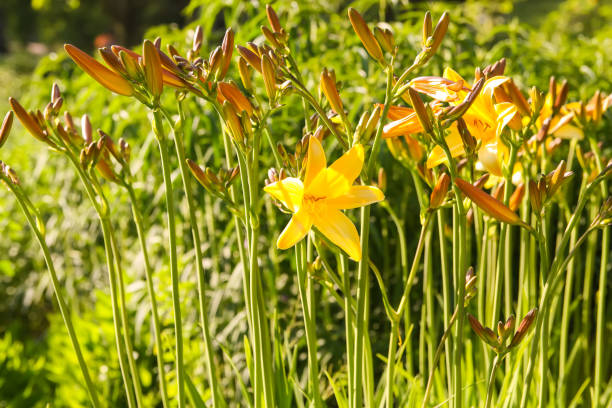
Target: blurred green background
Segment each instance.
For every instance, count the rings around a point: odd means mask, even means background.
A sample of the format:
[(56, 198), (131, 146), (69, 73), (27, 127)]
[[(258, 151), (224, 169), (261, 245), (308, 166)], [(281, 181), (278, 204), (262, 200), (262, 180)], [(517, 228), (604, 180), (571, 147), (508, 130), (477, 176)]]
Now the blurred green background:
[[(612, 90), (612, 4), (594, 0), (490, 1), (441, 2), (308, 0), (273, 4), (289, 31), (309, 87), (314, 90), (323, 66), (335, 68), (338, 79), (344, 83), (342, 94), (353, 121), (365, 107), (382, 100), (384, 79), (360, 46), (345, 13), (349, 5), (360, 10), (368, 21), (387, 21), (392, 27), (400, 49), (399, 65), (408, 66), (420, 45), (420, 26), (424, 10), (431, 9), (435, 20), (445, 9), (450, 11), (451, 25), (439, 53), (421, 75), (438, 75), (448, 65), (470, 79), (476, 67), (483, 67), (505, 56), (508, 61), (506, 72), (524, 89), (534, 86), (546, 91), (550, 74), (570, 81), (570, 100), (587, 99), (597, 89)], [(133, 150), (133, 170), (148, 219), (149, 241), (157, 274), (162, 317), (166, 326), (171, 324), (169, 277), (162, 260), (164, 244), (163, 191), (158, 191), (160, 175), (145, 110), (130, 99), (113, 96), (76, 68), (63, 52), (62, 43), (70, 42), (91, 52), (106, 40), (137, 47), (143, 38), (162, 36), (163, 42), (184, 50), (196, 25), (203, 25), (205, 54), (218, 45), (227, 26), (235, 28), (237, 45), (262, 38), (259, 28), (265, 21), (265, 3), (221, 0), (3, 0), (0, 4), (0, 115), (8, 111), (7, 96), (15, 96), (29, 109), (45, 107), (53, 81), (60, 85), (66, 105), (76, 118), (88, 112), (94, 127), (128, 140)], [(65, 330), (57, 311), (42, 257), (13, 198), (2, 188), (0, 196), (0, 407), (84, 406), (87, 399)], [(111, 319), (101, 239), (96, 218), (66, 162), (30, 137), (16, 124), (13, 134), (0, 153), (0, 158), (16, 170), (33, 201), (40, 207), (49, 232), (47, 236), (64, 289), (71, 300), (76, 327), (103, 394), (110, 406), (119, 406), (122, 391), (116, 361), (107, 354), (113, 348)], [(127, 267), (130, 313), (135, 325), (135, 344), (145, 387), (154, 388), (152, 346), (138, 245), (125, 194), (113, 187), (108, 187)], [(226, 348), (241, 374), (245, 373), (242, 342), (246, 329), (241, 300), (240, 273), (229, 260), (211, 275), (210, 311), (216, 346)], [(273, 260), (286, 263), (288, 255), (269, 250), (267, 282), (287, 343), (302, 329), (293, 277), (282, 276)], [(190, 130), (187, 142), (188, 156), (213, 166), (220, 165), (219, 130), (213, 113), (191, 101)], [(195, 286), (191, 252), (182, 251), (183, 289), (188, 341), (186, 360), (199, 388), (205, 384), (197, 326)], [(220, 251), (223, 260), (231, 259), (233, 240), (227, 221), (228, 214), (217, 201), (199, 192), (202, 222), (217, 241), (226, 243)], [(343, 351), (340, 310), (325, 304), (322, 321), (327, 334), (321, 347), (324, 364)], [(275, 135), (289, 144), (301, 135), (298, 104), (290, 105), (275, 117)], [(219, 357), (225, 387), (238, 389), (234, 370)], [(400, 185), (405, 180), (398, 165), (389, 169), (389, 186)], [(377, 248), (382, 264), (394, 260), (392, 239), (388, 246)], [(418, 213), (416, 201), (398, 199), (404, 210)], [(183, 223), (181, 244), (190, 247), (189, 232)], [(269, 226), (267, 237), (274, 237), (284, 221)], [(386, 338), (372, 345), (376, 353), (386, 350)], [(399, 276), (386, 276), (390, 289)], [(377, 332), (377, 319), (372, 318), (372, 333)], [(408, 197), (410, 187), (396, 189)], [(154, 407), (158, 402), (151, 393), (149, 403)], [(375, 308), (373, 315), (385, 313)]]

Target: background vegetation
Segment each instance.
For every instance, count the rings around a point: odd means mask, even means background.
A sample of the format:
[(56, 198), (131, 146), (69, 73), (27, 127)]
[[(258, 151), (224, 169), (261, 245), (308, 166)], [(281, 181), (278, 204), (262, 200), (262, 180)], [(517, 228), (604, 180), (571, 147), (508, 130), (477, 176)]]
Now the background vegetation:
[[(162, 37), (165, 43), (183, 44), (189, 41), (195, 25), (203, 26), (205, 51), (219, 44), (226, 26), (235, 27), (237, 45), (262, 36), (259, 28), (265, 21), (264, 3), (214, 0), (192, 0), (188, 5), (177, 2), (125, 2), (132, 7), (121, 16), (112, 13), (115, 1), (33, 0), (28, 8), (19, 0), (7, 0), (0, 5), (10, 54), (0, 55), (0, 112), (5, 113), (7, 96), (17, 96), (26, 106), (45, 106), (53, 80), (57, 82), (72, 113), (88, 113), (95, 128), (102, 128), (116, 139), (123, 136), (133, 146), (133, 170), (148, 221), (148, 241), (152, 255), (161, 255), (166, 238), (160, 218), (164, 207), (161, 179), (153, 142), (145, 109), (129, 99), (113, 97), (79, 70), (58, 46), (68, 41), (90, 49), (97, 34), (109, 33), (126, 45), (138, 44), (147, 25), (146, 38)], [(612, 5), (593, 0), (441, 3), (361, 0), (350, 3), (369, 20), (387, 21), (392, 26), (405, 67), (419, 48), (422, 13), (427, 7), (435, 15), (449, 9), (452, 23), (440, 51), (427, 68), (427, 75), (439, 74), (449, 65), (469, 79), (475, 66), (483, 67), (505, 56), (508, 60), (506, 71), (524, 89), (534, 85), (546, 91), (550, 74), (570, 81), (570, 100), (587, 99), (597, 89), (612, 91)], [(79, 406), (87, 404), (86, 390), (74, 386), (80, 382), (78, 367), (58, 312), (40, 251), (11, 195), (2, 191), (0, 199), (0, 407)], [(18, 127), (2, 150), (2, 160), (14, 165), (33, 200), (41, 209), (49, 231), (47, 236), (63, 286), (70, 300), (77, 331), (106, 401), (119, 401), (122, 392), (117, 361), (109, 358), (113, 335), (100, 231), (93, 211), (64, 159), (48, 151)], [(310, 90), (315, 88), (323, 66), (335, 68), (338, 79), (346, 84), (342, 91), (349, 115), (382, 100), (384, 77), (367, 57), (345, 14), (350, 2), (335, 0), (276, 3), (290, 35)], [(225, 248), (205, 248), (206, 266), (210, 272), (210, 315), (215, 344), (228, 350), (236, 367), (220, 360), (220, 376), (226, 387), (238, 390), (235, 371), (245, 374), (243, 340), (247, 328), (241, 298), (240, 271), (228, 260), (235, 245), (227, 215), (220, 202), (199, 190), (200, 215), (212, 242), (226, 242)], [(127, 196), (110, 186), (114, 220), (125, 234), (120, 237), (128, 279), (128, 299), (132, 321), (136, 322), (135, 348), (140, 356), (151, 356), (149, 312), (136, 232), (130, 222)], [(264, 233), (269, 250), (265, 281), (280, 326), (287, 331), (278, 335), (291, 350), (303, 329), (294, 277), (282, 272), (292, 253), (278, 253), (272, 244), (284, 223), (268, 202), (267, 211), (279, 222)], [(199, 388), (205, 386), (202, 346), (198, 333), (195, 276), (191, 253), (179, 249), (185, 314), (186, 362)], [(193, 105), (187, 137), (188, 155), (201, 163), (220, 164), (222, 156), (219, 125), (207, 107)], [(321, 324), (321, 366), (333, 374), (344, 346), (341, 310), (322, 301)], [(400, 288), (401, 277), (395, 271), (394, 233), (384, 237), (373, 237), (372, 245), (388, 288)], [(397, 212), (418, 214), (418, 203), (408, 198), (413, 190), (400, 166), (387, 166), (391, 200), (404, 206)], [(275, 115), (274, 133), (285, 141), (297, 140), (301, 133), (297, 103)], [(165, 326), (171, 324), (169, 275), (162, 256), (154, 256), (160, 309)], [(386, 332), (384, 313), (377, 291), (373, 289), (371, 329), (374, 353), (386, 354), (387, 336), (377, 339), (376, 331)], [(154, 387), (154, 359), (138, 360), (144, 385)], [(40, 59), (26, 50), (30, 41), (43, 41), (51, 52)], [(379, 208), (371, 210), (383, 233), (390, 229)], [(183, 222), (179, 241), (189, 248), (190, 238), (187, 222)], [(601, 132), (606, 149), (610, 149), (610, 125)], [(582, 384), (569, 383), (568, 396), (574, 396)], [(419, 221), (415, 215), (406, 231), (418, 231)], [(414, 310), (420, 310), (419, 290), (413, 291)], [(610, 377), (610, 354), (604, 364), (604, 380)], [(305, 366), (305, 355), (297, 355), (300, 367)], [(580, 348), (589, 348), (588, 339), (583, 339)], [(407, 235), (415, 246), (417, 237)], [(364, 92), (380, 87), (379, 93)]]

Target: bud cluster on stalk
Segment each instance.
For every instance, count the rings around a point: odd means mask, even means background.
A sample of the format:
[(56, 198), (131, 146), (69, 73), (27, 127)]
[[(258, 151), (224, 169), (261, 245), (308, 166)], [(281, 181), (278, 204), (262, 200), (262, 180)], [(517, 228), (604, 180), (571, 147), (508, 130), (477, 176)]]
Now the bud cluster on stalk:
[(505, 322), (499, 321), (497, 325), (497, 333), (493, 330), (482, 325), (475, 317), (468, 313), (467, 315), (469, 323), (473, 330), (483, 342), (484, 342), (496, 353), (503, 356), (514, 348), (518, 346), (528, 333), (537, 315), (537, 307), (527, 313), (523, 318), (515, 332), (515, 318), (512, 314)]
[(574, 174), (572, 171), (566, 171), (566, 163), (563, 159), (553, 171), (545, 175), (540, 175), (536, 181), (532, 180), (529, 181), (529, 197), (531, 205), (536, 214), (540, 214), (541, 212), (551, 200), (555, 197), (557, 192), (561, 189)]
[(187, 164), (193, 175), (204, 188), (210, 193), (226, 202), (229, 206), (230, 210), (236, 214), (240, 215), (239, 207), (232, 199), (230, 193), (231, 186), (240, 173), (239, 167), (237, 167), (226, 169), (221, 168), (216, 172), (209, 167), (202, 167), (190, 159), (187, 159)]

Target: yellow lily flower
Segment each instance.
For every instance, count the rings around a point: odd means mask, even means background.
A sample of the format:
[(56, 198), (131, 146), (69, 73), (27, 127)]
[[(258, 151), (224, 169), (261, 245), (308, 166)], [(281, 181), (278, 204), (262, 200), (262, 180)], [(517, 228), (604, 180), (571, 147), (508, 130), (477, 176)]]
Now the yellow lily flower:
[(277, 248), (288, 249), (304, 238), (313, 226), (332, 242), (348, 254), (354, 261), (361, 260), (361, 252), (359, 236), (355, 226), (341, 210), (357, 208), (384, 200), (384, 193), (375, 186), (352, 185), (360, 174), (364, 160), (364, 150), (362, 145), (357, 144), (328, 167), (323, 147), (317, 138), (310, 136), (304, 180), (293, 177), (288, 177), (265, 186), (264, 191), (280, 201), (293, 215), (290, 221), (277, 239)]
[[(570, 103), (563, 106), (559, 115), (551, 118), (551, 117), (553, 112), (553, 104), (552, 95), (549, 91), (546, 95), (545, 100), (536, 122), (537, 127), (541, 128), (546, 119), (552, 118), (549, 127), (549, 134), (565, 139), (583, 139), (583, 130), (571, 123), (574, 114), (573, 110), (578, 109), (579, 111), (579, 103)], [(560, 91), (561, 85), (557, 85), (557, 91)]]

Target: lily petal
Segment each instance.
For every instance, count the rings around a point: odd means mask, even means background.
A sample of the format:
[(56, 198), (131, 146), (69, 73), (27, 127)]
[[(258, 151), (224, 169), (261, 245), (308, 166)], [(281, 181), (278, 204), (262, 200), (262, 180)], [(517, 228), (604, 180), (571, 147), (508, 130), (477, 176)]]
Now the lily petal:
[(359, 237), (357, 230), (354, 225), (347, 216), (343, 214), (340, 210), (330, 208), (322, 214), (317, 214), (314, 220), (314, 224), (321, 233), (333, 243), (339, 247), (349, 255), (353, 260), (357, 261), (361, 260), (361, 251)]
[(280, 201), (292, 212), (297, 212), (300, 208), (302, 203), (304, 188), (301, 179), (289, 177), (282, 180), (269, 184), (263, 190)]
[(277, 247), (282, 250), (288, 249), (304, 238), (312, 226), (312, 218), (306, 210), (300, 210), (294, 214), (289, 222), (278, 238), (277, 243)]
[[(456, 126), (454, 124), (451, 128), (451, 132), (445, 139), (451, 153), (452, 157), (456, 157), (461, 155), (465, 153), (463, 142), (460, 135), (457, 130)], [(444, 151), (441, 147), (436, 145), (432, 150), (428, 157), (427, 162), (427, 167), (432, 168), (437, 166), (447, 161), (446, 155)]]
[(327, 163), (324, 150), (318, 138), (311, 136), (309, 139), (309, 143), (307, 161), (305, 174), (304, 185), (307, 186), (311, 183), (319, 173), (327, 167)]
[(351, 187), (348, 193), (333, 199), (326, 200), (326, 203), (331, 207), (338, 209), (351, 209), (360, 207), (378, 202), (384, 200), (384, 193), (379, 188), (372, 186), (364, 186), (356, 185)]
[(364, 156), (364, 150), (362, 144), (356, 144), (347, 152), (338, 159), (330, 166), (320, 172), (314, 179), (311, 184), (307, 184), (306, 194), (317, 197), (332, 198), (338, 197), (348, 192), (351, 186), (359, 175), (363, 166)]

